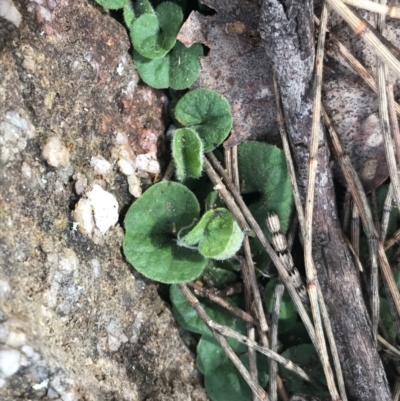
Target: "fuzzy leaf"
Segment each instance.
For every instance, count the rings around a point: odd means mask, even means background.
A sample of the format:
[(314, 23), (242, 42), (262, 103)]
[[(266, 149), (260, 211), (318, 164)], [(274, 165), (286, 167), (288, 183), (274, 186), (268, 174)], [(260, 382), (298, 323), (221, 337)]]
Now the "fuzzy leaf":
[[(290, 181), (283, 151), (275, 146), (259, 142), (246, 142), (238, 146), (239, 167), (240, 177), (243, 182), (242, 191), (248, 204), (249, 208), (260, 225), (265, 235), (270, 239), (271, 235), (265, 223), (268, 212), (275, 212), (278, 216), (280, 220), (281, 228), (282, 233), (286, 233), (289, 223), (293, 204), (293, 200)], [(260, 269), (264, 269), (269, 266), (270, 260), (257, 238), (251, 241), (251, 247), (254, 254), (254, 258)], [(246, 195), (251, 198), (246, 199)], [(253, 203), (250, 202), (253, 197)]]
[[(309, 375), (323, 383), (325, 383), (324, 373), (319, 361), (317, 354), (312, 344), (303, 344), (291, 347), (282, 353), (283, 356), (303, 368)], [(280, 371), (283, 379), (285, 379), (288, 384), (288, 388), (291, 394), (296, 393), (301, 393), (313, 395), (320, 395), (324, 396), (327, 395), (327, 391), (317, 389), (302, 379), (292, 372), (280, 366)]]
[(182, 184), (171, 182), (162, 182), (152, 186), (130, 207), (125, 218), (125, 226), (126, 232), (123, 245), (125, 255), (129, 262), (141, 273), (148, 278), (165, 283), (176, 283), (190, 281), (200, 276), (207, 264), (207, 260), (197, 252), (189, 249), (177, 246), (175, 238), (178, 231), (183, 227), (190, 225), (199, 215), (199, 204), (193, 193)]
[(217, 288), (221, 288), (227, 285), (234, 283), (237, 279), (237, 275), (233, 272), (224, 268), (224, 262), (210, 259), (208, 264), (206, 268), (203, 273), (202, 277), (205, 277), (213, 283), (213, 287)]
[(175, 131), (172, 142), (172, 154), (175, 162), (177, 178), (182, 181), (187, 177), (197, 178), (202, 174), (203, 160), (203, 146), (201, 141), (196, 132), (188, 128), (183, 128)]
[(110, 9), (114, 9), (112, 10), (123, 8), (125, 4), (128, 0), (95, 0), (97, 3), (104, 7)]
[[(202, 334), (208, 337), (212, 337), (211, 332), (192, 307), (186, 300), (177, 285), (172, 285), (170, 288), (170, 297), (172, 304), (172, 308), (174, 316), (178, 323), (185, 329), (195, 333)], [(236, 331), (242, 334), (246, 332), (245, 322), (218, 305), (208, 303), (207, 301), (199, 301), (204, 308), (211, 319)], [(241, 349), (238, 342), (231, 339), (227, 341), (237, 350)], [(232, 303), (236, 304), (231, 297), (228, 301)]]
[(128, 0), (126, 4), (124, 5), (123, 10), (123, 15), (124, 21), (126, 25), (130, 30), (131, 26), (136, 18), (133, 5), (130, 0)]
[(178, 245), (182, 246), (199, 244), (199, 251), (203, 256), (215, 259), (222, 260), (230, 258), (237, 252), (240, 247), (244, 237), (240, 228), (229, 211), (223, 207), (206, 212), (198, 224), (187, 234), (178, 240)]
[(196, 89), (184, 95), (178, 102), (175, 108), (174, 112), (176, 120), (180, 122), (183, 126), (191, 128), (196, 131), (203, 142), (205, 152), (211, 151), (218, 146), (224, 141), (231, 129), (232, 125), (232, 118), (229, 104), (223, 96), (213, 91), (205, 89)]
[(138, 52), (134, 51), (134, 63), (140, 76), (146, 84), (158, 89), (162, 89), (171, 88), (177, 90), (185, 89), (192, 85), (196, 80), (200, 72), (201, 68), (199, 57), (203, 55), (203, 47), (199, 44), (193, 44), (190, 48), (186, 48), (181, 42), (177, 41), (172, 50), (163, 57), (154, 59), (144, 57)]
[[(236, 368), (230, 360), (227, 358), (215, 368), (205, 372), (205, 385), (208, 396), (210, 397), (212, 401), (246, 401), (250, 400), (252, 395), (250, 387), (239, 373)], [(257, 355), (258, 378), (259, 384), (263, 387), (265, 387), (268, 381), (268, 365), (265, 357)], [(239, 357), (244, 365), (249, 369), (248, 356), (248, 352), (245, 352)]]
[(181, 8), (176, 4), (169, 2), (163, 2), (157, 7), (156, 11), (146, 8), (146, 13), (140, 15), (133, 23), (131, 27), (131, 39), (134, 49), (144, 57), (151, 59), (159, 58), (163, 56), (172, 49), (176, 42), (176, 36), (182, 23), (183, 15)]

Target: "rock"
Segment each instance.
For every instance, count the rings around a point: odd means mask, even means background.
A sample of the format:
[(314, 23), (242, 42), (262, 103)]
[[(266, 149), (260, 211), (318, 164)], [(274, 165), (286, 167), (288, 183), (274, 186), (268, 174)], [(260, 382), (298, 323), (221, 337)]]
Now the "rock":
[[(132, 401), (207, 400), (194, 365), (194, 357), (183, 344), (169, 307), (158, 296), (156, 284), (145, 279), (128, 266), (122, 253), (123, 229), (119, 226), (114, 209), (112, 222), (96, 228), (106, 231), (100, 244), (80, 232), (73, 219), (73, 212), (81, 198), (87, 198), (93, 204), (90, 188), (98, 188), (95, 192), (112, 194), (115, 209), (127, 210), (133, 199), (129, 191), (132, 182), (116, 168), (120, 157), (114, 154), (117, 132), (123, 136), (130, 161), (143, 154), (145, 161), (157, 161), (163, 149), (165, 97), (162, 92), (141, 85), (128, 53), (130, 46), (126, 30), (91, 1), (18, 0), (14, 3), (22, 17), (19, 27), (13, 25), (12, 35), (0, 40), (0, 353), (0, 399), (5, 401), (22, 400), (61, 400)], [(152, 164), (150, 172), (138, 169), (133, 163), (136, 190), (153, 182), (156, 170)], [(94, 224), (98, 226), (98, 217), (90, 211)], [(47, 145), (52, 151), (42, 154)], [(0, 33), (4, 21), (0, 17)]]
[(59, 138), (55, 137), (50, 137), (47, 141), (42, 151), (42, 155), (49, 165), (55, 167), (64, 167), (68, 165), (70, 156), (69, 150), (63, 145)]

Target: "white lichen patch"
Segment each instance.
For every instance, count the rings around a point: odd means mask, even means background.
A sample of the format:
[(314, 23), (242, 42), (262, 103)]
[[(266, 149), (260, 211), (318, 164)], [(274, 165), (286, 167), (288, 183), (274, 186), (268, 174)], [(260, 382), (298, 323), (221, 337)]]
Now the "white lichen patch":
[(149, 133), (147, 140), (151, 149), (147, 154), (136, 155), (133, 151), (129, 143), (128, 137), (123, 133), (117, 132), (114, 139), (114, 146), (111, 151), (112, 157), (116, 160), (121, 173), (127, 176), (129, 191), (134, 197), (140, 197), (142, 193), (141, 183), (141, 179), (151, 181), (153, 177), (161, 173), (160, 165), (157, 159), (156, 150), (156, 135)]
[(127, 336), (124, 334), (121, 323), (118, 319), (114, 319), (109, 322), (109, 323), (106, 327), (106, 328), (108, 335), (108, 347), (110, 351), (117, 351), (121, 345), (122, 344), (127, 342), (128, 340)]
[(94, 183), (86, 192), (83, 198), (81, 198), (77, 204), (73, 213), (74, 220), (78, 225), (78, 230), (83, 234), (93, 239), (103, 235), (113, 226), (118, 222), (118, 203), (114, 195), (106, 191), (98, 185)]
[(23, 151), (27, 145), (27, 140), (34, 138), (36, 134), (35, 128), (34, 127), (27, 117), (20, 115), (24, 113), (13, 110), (6, 113), (2, 120), (0, 118), (0, 161), (4, 163), (13, 161), (16, 155)]
[(17, 372), (20, 367), (21, 358), (21, 354), (18, 350), (12, 349), (5, 349), (0, 351), (0, 371), (3, 377), (7, 378), (13, 375)]
[(43, 148), (42, 153), (43, 157), (50, 166), (57, 168), (61, 167), (65, 167), (69, 165), (70, 153), (69, 151), (57, 136), (53, 136), (48, 138)]
[(15, 6), (12, 0), (0, 0), (0, 17), (1, 17), (9, 21), (15, 25), (15, 26), (19, 27), (20, 24), (22, 20), (22, 16), (18, 10)]
[(112, 164), (106, 160), (103, 156), (99, 155), (92, 157), (90, 163), (91, 166), (94, 170), (96, 174), (104, 176), (108, 175), (112, 170)]

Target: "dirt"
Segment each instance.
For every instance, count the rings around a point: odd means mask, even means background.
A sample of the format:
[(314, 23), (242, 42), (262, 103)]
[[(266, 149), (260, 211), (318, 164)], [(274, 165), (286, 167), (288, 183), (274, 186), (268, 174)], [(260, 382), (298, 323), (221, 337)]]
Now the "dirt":
[[(104, 234), (98, 232), (95, 238), (82, 233), (73, 220), (73, 212), (77, 203), (93, 185), (97, 184), (116, 198), (122, 216), (133, 200), (126, 177), (119, 169), (118, 138), (127, 138), (133, 162), (141, 155), (149, 160), (158, 160), (164, 151), (165, 112), (168, 102), (163, 93), (140, 84), (129, 54), (129, 39), (123, 27), (92, 2), (60, 0), (15, 1), (22, 18), (19, 28), (0, 18), (0, 145), (0, 399), (5, 400), (189, 400), (198, 401), (207, 399), (194, 363), (194, 357), (183, 343), (169, 308), (157, 293), (157, 285), (143, 278), (129, 267), (122, 253), (123, 228), (121, 219)], [(153, 170), (137, 168), (136, 173), (144, 188), (157, 178)], [(93, 156), (107, 161), (108, 171), (103, 174), (93, 167)]]

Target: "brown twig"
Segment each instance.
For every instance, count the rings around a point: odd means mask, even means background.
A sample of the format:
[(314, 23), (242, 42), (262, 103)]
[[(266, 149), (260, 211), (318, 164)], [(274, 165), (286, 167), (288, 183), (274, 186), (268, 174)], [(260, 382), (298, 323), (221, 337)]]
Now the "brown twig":
[(327, 0), (329, 4), (348, 24), (353, 31), (363, 39), (368, 46), (372, 49), (382, 62), (386, 63), (393, 72), (400, 77), (400, 63), (382, 42), (369, 26), (354, 12), (340, 0)]
[[(273, 297), (273, 310), (271, 316), (270, 344), (270, 349), (275, 352), (277, 352), (278, 344), (278, 326), (280, 311), (281, 302), (284, 291), (284, 286), (281, 282), (277, 282), (275, 286)], [(278, 366), (276, 362), (271, 360), (269, 364), (269, 394), (271, 401), (277, 401), (277, 378)]]
[(385, 15), (392, 18), (400, 18), (400, 8), (395, 6), (388, 6), (371, 1), (365, 0), (341, 0), (346, 4), (357, 7), (358, 8)]
[(261, 400), (269, 400), (268, 396), (265, 392), (259, 385), (259, 384), (252, 379), (248, 371), (235, 353), (229, 345), (226, 340), (215, 328), (211, 326), (212, 321), (207, 314), (200, 304), (196, 297), (193, 295), (185, 284), (178, 284), (181, 291), (187, 301), (196, 311), (200, 317), (206, 324), (209, 328), (218, 342), (224, 350), (228, 357), (235, 366), (239, 372), (245, 380), (251, 389), (257, 396)]
[(234, 315), (249, 323), (255, 324), (255, 320), (250, 314), (235, 306), (230, 303), (224, 299), (216, 295), (214, 291), (205, 288), (193, 282), (190, 282), (186, 284), (193, 289), (196, 294), (206, 298), (227, 310)]

